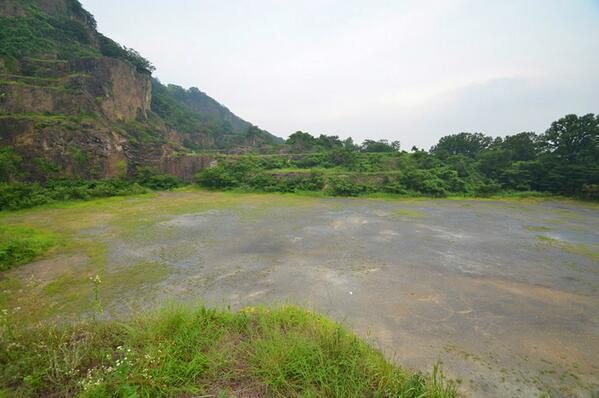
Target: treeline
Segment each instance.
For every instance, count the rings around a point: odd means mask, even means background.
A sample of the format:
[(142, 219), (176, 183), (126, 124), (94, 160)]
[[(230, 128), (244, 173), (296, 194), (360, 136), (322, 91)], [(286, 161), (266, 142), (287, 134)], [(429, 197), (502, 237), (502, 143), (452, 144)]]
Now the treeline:
[(217, 167), (200, 172), (196, 178), (201, 186), (219, 189), (238, 188), (256, 190), (290, 192), (304, 190), (323, 190), (326, 194), (350, 196), (377, 192), (442, 197), (450, 195), (485, 196), (515, 192), (527, 192), (531, 191), (589, 199), (599, 200), (599, 116), (589, 114), (584, 116), (568, 115), (552, 123), (549, 129), (541, 135), (530, 132), (495, 138), (479, 133), (461, 133), (443, 137), (428, 151), (412, 148), (411, 152), (402, 151), (399, 142), (366, 140), (360, 145), (354, 144), (351, 138), (342, 141), (336, 136), (321, 135), (316, 137), (301, 131), (291, 135), (283, 145), (277, 148), (279, 156), (247, 156), (231, 159), (223, 158)]
[[(384, 194), (437, 197), (456, 196), (486, 197), (496, 195), (521, 194), (529, 195), (540, 194), (560, 195), (591, 200), (599, 200), (599, 116), (589, 114), (583, 116), (569, 115), (553, 123), (547, 131), (540, 135), (530, 132), (495, 138), (479, 133), (461, 133), (443, 137), (429, 151), (413, 148), (410, 152), (402, 151), (398, 141), (394, 142), (367, 140), (360, 145), (355, 145), (351, 139), (341, 140), (335, 136), (320, 135), (316, 137), (304, 132), (297, 132), (291, 135), (284, 144), (273, 147), (274, 154), (220, 155), (217, 166), (202, 171), (195, 177), (199, 185), (214, 189), (231, 189), (273, 192), (297, 192), (312, 191), (334, 196), (355, 196), (369, 194)], [(11, 147), (0, 149), (0, 210), (26, 208), (57, 201), (137, 194), (155, 190), (167, 190), (183, 185), (177, 177), (161, 174), (149, 168), (137, 168), (134, 181), (123, 176), (106, 180), (88, 180), (61, 178), (49, 178), (44, 184), (20, 182), (27, 179), (20, 170), (21, 158)]]

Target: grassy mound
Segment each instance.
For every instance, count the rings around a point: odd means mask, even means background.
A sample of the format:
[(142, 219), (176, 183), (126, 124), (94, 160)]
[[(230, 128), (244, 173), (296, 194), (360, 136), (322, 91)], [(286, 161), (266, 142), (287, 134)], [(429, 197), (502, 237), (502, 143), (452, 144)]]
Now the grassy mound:
[(5, 271), (14, 266), (24, 264), (32, 261), (45, 253), (52, 248), (61, 244), (62, 240), (54, 234), (44, 232), (25, 227), (9, 226), (0, 226), (0, 272)]
[(176, 306), (170, 306), (161, 310), (139, 316), (129, 321), (88, 321), (69, 326), (39, 326), (33, 329), (21, 330), (10, 323), (10, 314), (4, 314), (0, 344), (0, 396), (152, 397), (157, 396), (182, 397), (208, 396), (213, 397), (451, 397), (456, 396), (455, 388), (436, 371), (430, 376), (409, 372), (388, 363), (381, 354), (337, 324), (320, 315), (291, 306), (276, 309), (252, 308), (236, 312)]

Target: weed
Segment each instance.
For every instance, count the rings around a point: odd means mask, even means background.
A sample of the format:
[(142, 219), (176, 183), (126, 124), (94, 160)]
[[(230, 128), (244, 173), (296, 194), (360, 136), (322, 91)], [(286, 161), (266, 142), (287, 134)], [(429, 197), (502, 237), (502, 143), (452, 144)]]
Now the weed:
[(315, 313), (292, 306), (276, 308), (247, 308), (238, 312), (172, 304), (159, 310), (139, 315), (124, 322), (114, 320), (88, 321), (66, 326), (47, 324), (31, 328), (16, 328), (13, 334), (2, 333), (0, 348), (0, 389), (10, 396), (64, 396), (101, 397), (124, 396), (176, 396), (205, 395), (226, 397), (249, 392), (259, 396), (378, 397), (453, 397), (457, 394), (455, 384), (446, 380), (437, 366), (430, 375), (410, 372), (388, 363), (382, 354), (335, 323)]
[(45, 254), (52, 248), (65, 243), (58, 235), (26, 227), (14, 226), (0, 226), (0, 271), (5, 271), (14, 266), (28, 263)]
[(95, 316), (101, 317), (103, 315), (104, 311), (101, 300), (100, 293), (100, 287), (102, 282), (100, 276), (96, 275), (95, 277), (91, 277), (90, 279), (93, 285), (93, 299), (95, 311)]

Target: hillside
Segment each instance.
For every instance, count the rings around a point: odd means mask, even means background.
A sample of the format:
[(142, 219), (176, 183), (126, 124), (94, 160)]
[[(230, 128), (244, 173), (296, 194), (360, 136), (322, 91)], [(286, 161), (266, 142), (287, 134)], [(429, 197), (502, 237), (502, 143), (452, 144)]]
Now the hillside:
[(277, 138), (242, 119), (197, 88), (185, 89), (172, 85), (164, 85), (151, 76), (154, 68), (151, 63), (134, 50), (122, 46), (97, 31), (94, 17), (76, 0), (7, 0), (0, 3), (0, 147), (12, 147), (23, 160), (21, 176), (31, 180), (45, 180), (51, 173), (86, 178), (103, 178), (125, 173), (134, 177), (139, 166), (147, 166), (188, 179), (209, 160), (190, 155), (189, 151), (255, 147), (275, 143)]

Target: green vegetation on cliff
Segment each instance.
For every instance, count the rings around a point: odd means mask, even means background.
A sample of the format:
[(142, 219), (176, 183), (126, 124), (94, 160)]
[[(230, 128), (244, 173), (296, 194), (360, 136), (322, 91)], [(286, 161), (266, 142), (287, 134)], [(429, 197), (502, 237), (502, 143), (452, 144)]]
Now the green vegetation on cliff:
[(239, 118), (219, 103), (194, 87), (188, 90), (176, 85), (164, 85), (155, 78), (152, 83), (152, 111), (158, 115), (168, 126), (181, 134), (183, 147), (193, 150), (200, 150), (204, 148), (224, 149), (239, 146), (258, 146), (277, 142), (277, 138), (253, 125)]
[[(16, 60), (27, 58), (43, 58), (53, 60), (73, 60), (71, 59), (105, 56), (125, 60), (133, 64), (139, 72), (150, 74), (154, 69), (151, 63), (134, 50), (123, 46), (96, 32), (96, 22), (93, 16), (83, 8), (78, 0), (67, 0), (42, 3), (30, 0), (12, 1), (14, 15), (0, 16), (0, 57), (4, 58), (6, 62), (14, 66)], [(16, 68), (9, 68), (14, 72)]]
[(63, 15), (51, 15), (41, 10), (33, 4), (24, 6), (24, 15), (9, 16), (0, 18), (0, 55), (8, 59), (19, 59), (25, 57), (38, 57), (51, 54), (55, 55), (58, 59), (69, 59), (83, 57), (96, 57), (102, 55), (94, 45), (94, 40), (89, 27), (80, 21), (73, 19), (67, 12)]
[[(47, 325), (24, 329), (12, 323), (10, 313), (0, 314), (0, 393), (12, 397), (55, 396), (104, 397), (211, 396), (227, 398), (235, 396), (298, 397), (455, 397), (455, 386), (446, 381), (436, 368), (431, 376), (409, 372), (387, 362), (383, 355), (339, 325), (315, 313), (289, 306), (277, 309), (249, 308), (236, 312), (177, 306), (171, 306), (124, 321), (87, 321), (68, 326)], [(95, 279), (96, 289), (101, 288), (100, 281)]]
[[(12, 145), (23, 158), (27, 169), (31, 169), (32, 156), (25, 153), (34, 150), (38, 156), (57, 150), (52, 144), (43, 149), (17, 143), (17, 135), (28, 131), (23, 121), (42, 121), (33, 126), (33, 133), (55, 137), (65, 133), (84, 129), (100, 133), (105, 139), (114, 141), (111, 131), (125, 138), (138, 158), (131, 160), (131, 167), (161, 164), (160, 160), (147, 156), (202, 149), (228, 149), (240, 146), (261, 146), (275, 143), (277, 138), (243, 120), (197, 88), (187, 90), (175, 85), (163, 85), (156, 79), (148, 80), (155, 67), (135, 50), (119, 44), (97, 31), (94, 17), (84, 9), (78, 0), (6, 0), (0, 4), (0, 114), (4, 114), (1, 128), (7, 132), (6, 137), (0, 137), (0, 146)], [(91, 157), (102, 176), (106, 175), (105, 154)], [(73, 167), (75, 177), (91, 178), (81, 168)], [(80, 148), (85, 146), (86, 137), (79, 137), (70, 144)], [(132, 75), (124, 63), (132, 66), (137, 73)], [(40, 176), (30, 174), (26, 179), (39, 180)], [(92, 147), (90, 152), (101, 152), (101, 148)], [(125, 85), (127, 90), (119, 91)]]

